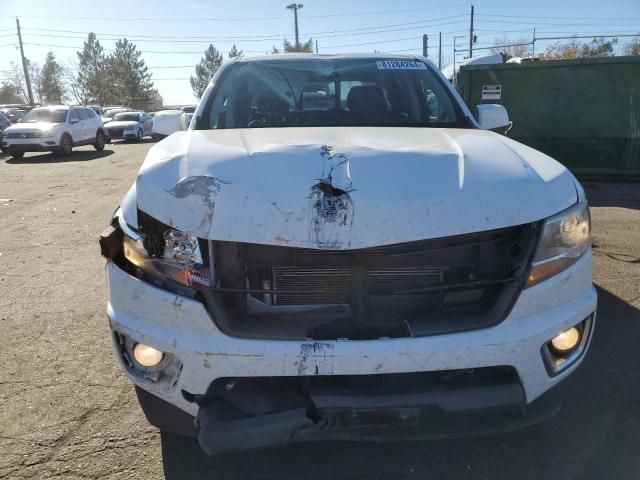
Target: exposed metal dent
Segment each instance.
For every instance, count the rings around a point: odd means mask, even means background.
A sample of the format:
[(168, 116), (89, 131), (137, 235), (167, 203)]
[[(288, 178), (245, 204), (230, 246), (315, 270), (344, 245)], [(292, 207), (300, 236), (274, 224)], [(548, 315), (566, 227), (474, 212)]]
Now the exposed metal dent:
[(333, 146), (323, 145), (321, 149), (321, 155), (324, 159), (323, 168), (323, 175), (318, 183), (312, 186), (310, 195), (312, 215), (310, 229), (310, 243), (318, 248), (338, 249), (350, 246), (351, 227), (353, 223), (355, 207), (349, 193), (354, 191), (351, 174), (351, 166), (349, 157), (345, 154), (337, 152)]
[(210, 232), (214, 214), (216, 196), (219, 194), (222, 184), (228, 184), (230, 183), (211, 176), (201, 175), (203, 176), (192, 176), (181, 179), (173, 188), (166, 192), (176, 198), (182, 199), (192, 195), (200, 197), (205, 208), (203, 216), (196, 230), (202, 232)]
[(204, 203), (213, 210), (215, 207), (215, 196), (219, 193), (222, 183), (228, 183), (211, 176), (191, 176), (180, 180), (173, 189), (167, 191), (176, 198), (184, 198), (190, 195), (197, 195), (201, 197)]

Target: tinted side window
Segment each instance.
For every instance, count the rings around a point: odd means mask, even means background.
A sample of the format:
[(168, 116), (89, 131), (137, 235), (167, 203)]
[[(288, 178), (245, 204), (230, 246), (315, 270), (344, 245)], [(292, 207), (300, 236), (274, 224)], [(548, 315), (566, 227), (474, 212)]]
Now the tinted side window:
[(90, 116), (87, 110), (85, 109), (78, 109), (79, 116), (81, 120), (86, 120), (90, 118)]
[(80, 120), (79, 114), (77, 109), (72, 109), (69, 115), (69, 122), (76, 122)]

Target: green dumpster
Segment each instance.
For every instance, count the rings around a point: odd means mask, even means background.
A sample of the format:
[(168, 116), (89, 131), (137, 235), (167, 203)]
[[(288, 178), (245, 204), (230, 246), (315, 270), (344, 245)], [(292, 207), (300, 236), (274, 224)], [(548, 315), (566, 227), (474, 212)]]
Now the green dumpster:
[(476, 105), (483, 103), (498, 103), (505, 106), (513, 123), (509, 137), (539, 150), (561, 162), (577, 174), (628, 175), (640, 175), (640, 57), (610, 57), (602, 58), (550, 61), (536, 61), (519, 64), (478, 65), (462, 67), (458, 76), (458, 87), (463, 98), (473, 113)]

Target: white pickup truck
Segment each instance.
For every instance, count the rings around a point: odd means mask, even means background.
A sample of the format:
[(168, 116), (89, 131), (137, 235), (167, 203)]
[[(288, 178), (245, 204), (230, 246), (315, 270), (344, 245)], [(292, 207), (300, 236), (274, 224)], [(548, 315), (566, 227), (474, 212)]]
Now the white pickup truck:
[(242, 59), (223, 65), (208, 86), (189, 130), (175, 133), (151, 148), (134, 183), (101, 239), (108, 287), (108, 316), (118, 358), (134, 385), (147, 419), (162, 430), (198, 437), (201, 447), (209, 454), (320, 439), (407, 438), (504, 431), (532, 424), (553, 415), (558, 403), (545, 393), (574, 371), (585, 356), (595, 324), (596, 294), (592, 281), (589, 210), (582, 186), (565, 167), (543, 154), (490, 130), (507, 129), (507, 113), (501, 105), (478, 105), (475, 117), (432, 63), (422, 57), (394, 55), (322, 55), (288, 54)]

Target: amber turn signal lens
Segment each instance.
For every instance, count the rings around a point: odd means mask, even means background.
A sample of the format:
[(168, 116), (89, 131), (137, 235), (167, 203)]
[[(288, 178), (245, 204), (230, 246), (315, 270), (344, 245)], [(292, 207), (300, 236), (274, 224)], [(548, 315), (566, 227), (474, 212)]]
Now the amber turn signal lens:
[(550, 277), (569, 267), (569, 266), (577, 260), (571, 257), (562, 257), (533, 266), (528, 277), (528, 284), (533, 285)]

